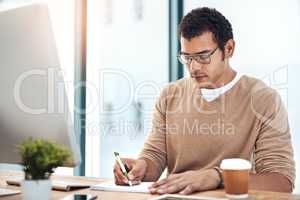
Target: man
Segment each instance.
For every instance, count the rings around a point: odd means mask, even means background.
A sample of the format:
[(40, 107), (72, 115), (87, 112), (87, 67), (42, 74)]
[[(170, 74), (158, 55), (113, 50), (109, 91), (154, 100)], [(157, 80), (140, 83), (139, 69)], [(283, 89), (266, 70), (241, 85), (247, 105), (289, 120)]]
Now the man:
[[(230, 65), (229, 60), (233, 55), (235, 46), (231, 24), (223, 15), (214, 9), (204, 7), (193, 10), (183, 18), (179, 28), (181, 51), (178, 58), (189, 70), (191, 77), (181, 79), (168, 85), (162, 92), (157, 102), (154, 110), (152, 130), (140, 154), (138, 159), (123, 159), (130, 169), (129, 179), (135, 183), (142, 181), (156, 181), (150, 188), (150, 192), (160, 194), (171, 193), (190, 194), (194, 192), (219, 188), (222, 181), (218, 168), (222, 159), (229, 158), (241, 158), (251, 161), (253, 168), (250, 175), (250, 189), (257, 189), (284, 192), (292, 192), (295, 176), (295, 170), (287, 114), (278, 94), (259, 80), (237, 73)], [(127, 184), (128, 180), (123, 175), (117, 163), (114, 168), (115, 180), (116, 184)], [(157, 181), (166, 166), (168, 174), (167, 178)]]

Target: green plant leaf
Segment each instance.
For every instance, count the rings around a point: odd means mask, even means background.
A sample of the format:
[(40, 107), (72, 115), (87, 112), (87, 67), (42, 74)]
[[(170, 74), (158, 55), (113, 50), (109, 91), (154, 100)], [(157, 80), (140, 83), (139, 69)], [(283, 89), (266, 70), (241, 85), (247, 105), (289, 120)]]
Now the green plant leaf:
[(29, 138), (21, 143), (18, 147), (20, 154), (22, 158), (23, 170), (25, 173), (25, 179), (29, 180), (33, 180), (48, 179), (53, 172), (56, 167), (68, 164), (72, 161), (73, 155), (69, 149), (54, 142), (49, 141), (42, 139), (35, 139)]

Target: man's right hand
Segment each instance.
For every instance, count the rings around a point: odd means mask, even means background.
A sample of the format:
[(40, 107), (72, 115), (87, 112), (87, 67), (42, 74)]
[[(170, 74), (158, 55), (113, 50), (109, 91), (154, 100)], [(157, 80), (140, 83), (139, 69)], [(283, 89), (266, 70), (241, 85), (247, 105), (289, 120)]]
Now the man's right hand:
[[(124, 165), (125, 163), (129, 169), (128, 178), (129, 176), (130, 181), (132, 181), (133, 185), (139, 184), (145, 176), (147, 168), (147, 164), (145, 160), (139, 159), (121, 158), (121, 159)], [(115, 184), (120, 185), (128, 185), (128, 179), (124, 176), (118, 163), (116, 162), (114, 166), (114, 171), (113, 169), (115, 180)]]

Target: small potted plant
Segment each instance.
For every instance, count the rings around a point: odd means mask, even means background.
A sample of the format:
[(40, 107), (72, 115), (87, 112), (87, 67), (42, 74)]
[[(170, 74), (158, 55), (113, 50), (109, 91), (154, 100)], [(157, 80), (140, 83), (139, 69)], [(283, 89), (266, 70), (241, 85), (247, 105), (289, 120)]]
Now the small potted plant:
[(25, 180), (23, 181), (21, 186), (24, 200), (40, 199), (47, 200), (50, 198), (51, 184), (50, 176), (58, 166), (62, 166), (70, 163), (72, 159), (72, 155), (70, 150), (53, 142), (42, 139), (38, 139), (34, 140), (31, 138), (24, 141), (19, 147), (19, 151), (21, 155), (23, 167), (23, 171), (25, 172)]

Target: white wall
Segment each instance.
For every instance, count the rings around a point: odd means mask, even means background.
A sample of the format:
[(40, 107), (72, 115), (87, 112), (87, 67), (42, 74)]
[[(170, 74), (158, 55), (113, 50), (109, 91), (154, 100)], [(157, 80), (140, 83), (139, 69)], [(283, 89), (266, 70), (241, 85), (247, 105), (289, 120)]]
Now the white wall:
[(213, 7), (220, 11), (232, 24), (236, 45), (235, 53), (231, 63), (234, 68), (240, 72), (260, 78), (279, 91), (286, 105), (288, 110), (297, 170), (296, 187), (295, 192), (300, 194), (300, 133), (300, 125), (299, 121), (300, 107), (299, 79), (300, 71), (300, 59), (299, 55), (300, 49), (300, 1), (296, 0), (263, 0), (249, 0), (245, 1), (235, 0), (185, 0), (185, 13), (196, 7), (204, 6)]

